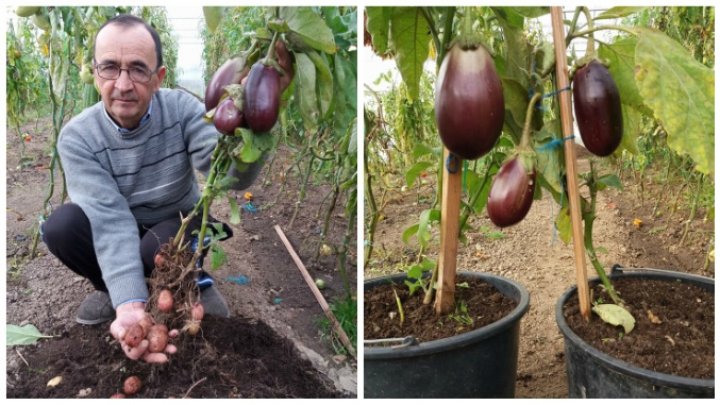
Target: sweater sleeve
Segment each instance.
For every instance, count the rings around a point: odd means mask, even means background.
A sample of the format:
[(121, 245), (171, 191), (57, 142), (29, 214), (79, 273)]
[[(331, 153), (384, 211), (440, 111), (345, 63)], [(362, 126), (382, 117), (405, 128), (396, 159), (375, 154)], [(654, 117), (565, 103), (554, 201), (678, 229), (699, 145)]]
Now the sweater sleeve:
[[(182, 119), (184, 131), (184, 135), (193, 167), (207, 177), (210, 168), (212, 155), (219, 135), (213, 124), (204, 120), (204, 105), (189, 95), (182, 93), (179, 110), (184, 114)], [(266, 159), (264, 155), (257, 161), (251, 164), (243, 171), (236, 170), (234, 163), (227, 173), (238, 180), (230, 187), (236, 190), (247, 189), (257, 178)]]
[(140, 254), (140, 242), (137, 225), (126, 200), (119, 191), (111, 173), (104, 169), (91, 149), (82, 139), (82, 135), (77, 133), (69, 134), (67, 128), (60, 137), (58, 144), (58, 151), (66, 176), (68, 193), (72, 201), (82, 208), (90, 222), (96, 256), (106, 285), (114, 307), (132, 300), (147, 300), (148, 292), (144, 277), (143, 266)]

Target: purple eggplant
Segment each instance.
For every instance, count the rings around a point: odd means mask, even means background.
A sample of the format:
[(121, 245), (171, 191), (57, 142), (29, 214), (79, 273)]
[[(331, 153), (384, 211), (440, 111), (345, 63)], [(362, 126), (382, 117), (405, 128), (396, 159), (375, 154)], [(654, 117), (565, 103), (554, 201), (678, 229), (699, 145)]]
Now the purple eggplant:
[(283, 69), (283, 73), (280, 77), (280, 87), (281, 93), (287, 88), (294, 78), (293, 59), (293, 55), (288, 50), (284, 41), (278, 40), (275, 44), (275, 54), (278, 65)]
[(597, 156), (607, 156), (613, 153), (621, 142), (623, 131), (623, 123), (621, 103), (619, 92), (614, 80), (606, 67), (595, 59), (576, 71), (573, 81), (573, 92), (574, 108), (578, 126), (583, 143), (590, 152)]
[(222, 133), (228, 135), (234, 134), (235, 129), (243, 125), (243, 113), (236, 107), (234, 100), (230, 98), (225, 98), (218, 106), (213, 117), (213, 122), (217, 130)]
[(491, 150), (502, 132), (505, 111), (502, 84), (496, 72), (493, 60), (488, 51), (481, 44), (475, 48), (462, 49), (457, 43), (447, 52), (440, 69), (435, 90), (435, 113), (438, 129), (444, 145), (452, 152), (465, 159), (477, 159)]
[(518, 223), (527, 215), (532, 203), (535, 186), (536, 172), (534, 168), (528, 169), (519, 156), (515, 157), (503, 164), (493, 180), (487, 201), (487, 212), (492, 222), (499, 227), (507, 227)]
[(270, 131), (277, 121), (279, 110), (281, 89), (280, 91), (280, 75), (276, 69), (270, 66), (265, 65), (261, 62), (257, 62), (252, 66), (245, 85), (243, 108), (244, 118), (250, 129), (256, 133), (262, 133)]
[(217, 69), (207, 86), (205, 94), (205, 103), (206, 111), (210, 111), (217, 106), (222, 96), (224, 87), (231, 84), (240, 84), (242, 79), (248, 74), (248, 70), (245, 66), (245, 59), (237, 57), (227, 61)]

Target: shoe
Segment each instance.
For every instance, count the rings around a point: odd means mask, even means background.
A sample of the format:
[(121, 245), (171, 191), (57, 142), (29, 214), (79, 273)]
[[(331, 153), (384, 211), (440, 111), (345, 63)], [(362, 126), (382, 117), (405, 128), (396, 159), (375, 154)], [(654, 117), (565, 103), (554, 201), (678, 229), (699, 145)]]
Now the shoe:
[(108, 293), (101, 291), (94, 291), (87, 296), (81, 304), (78, 310), (76, 318), (76, 322), (85, 325), (96, 325), (111, 320), (115, 318), (115, 310), (114, 310)]
[(229, 308), (226, 301), (215, 285), (212, 285), (204, 289), (200, 293), (200, 301), (203, 306), (205, 314), (208, 314), (229, 319), (230, 313)]

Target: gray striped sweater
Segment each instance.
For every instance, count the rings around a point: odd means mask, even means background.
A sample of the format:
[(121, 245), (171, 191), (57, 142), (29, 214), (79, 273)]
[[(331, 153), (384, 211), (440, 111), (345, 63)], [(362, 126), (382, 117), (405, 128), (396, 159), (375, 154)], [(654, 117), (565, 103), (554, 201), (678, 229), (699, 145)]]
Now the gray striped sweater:
[[(202, 119), (204, 107), (197, 99), (180, 90), (161, 89), (153, 96), (151, 116), (137, 128), (126, 133), (120, 133), (105, 111), (101, 101), (72, 119), (62, 130), (58, 143), (58, 150), (65, 172), (70, 199), (81, 207), (90, 221), (96, 255), (114, 307), (132, 300), (145, 300), (148, 296), (140, 255), (138, 225), (152, 225), (164, 220), (178, 217), (180, 212), (188, 213), (201, 196), (193, 168), (207, 175), (210, 165), (210, 158), (217, 141), (217, 132), (213, 126)], [(262, 163), (258, 163), (240, 177), (234, 188), (240, 189), (248, 187), (259, 172)]]

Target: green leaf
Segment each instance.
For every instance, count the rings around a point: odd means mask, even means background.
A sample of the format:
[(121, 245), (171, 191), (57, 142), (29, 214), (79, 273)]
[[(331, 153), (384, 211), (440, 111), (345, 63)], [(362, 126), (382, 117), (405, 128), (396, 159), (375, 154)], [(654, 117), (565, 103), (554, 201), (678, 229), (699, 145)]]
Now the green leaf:
[(388, 45), (390, 21), (392, 16), (392, 8), (386, 7), (366, 7), (367, 18), (367, 29), (372, 38), (373, 48), (378, 55), (383, 56), (388, 53)]
[(423, 269), (421, 265), (420, 264), (416, 264), (416, 265), (411, 266), (409, 270), (407, 272), (407, 278), (414, 279), (421, 279), (422, 277)]
[(427, 145), (422, 143), (417, 143), (413, 149), (412, 153), (413, 159), (417, 159), (423, 156), (432, 154), (433, 152), (433, 148)]
[(599, 57), (608, 64), (608, 70), (616, 84), (620, 95), (621, 101), (624, 105), (628, 105), (651, 114), (645, 105), (643, 98), (640, 94), (635, 79), (635, 53), (638, 41), (637, 37), (631, 36), (619, 40), (611, 44), (601, 44), (598, 51)]
[(520, 8), (510, 7), (492, 7), (493, 11), (500, 20), (508, 27), (519, 29), (523, 30), (522, 29), (524, 25), (524, 17), (516, 10)]
[(621, 153), (622, 149), (626, 150), (634, 155), (638, 155), (640, 153), (637, 145), (637, 139), (640, 134), (642, 122), (642, 118), (640, 112), (634, 108), (626, 104), (622, 104), (623, 120), (623, 134), (621, 139), (620, 148), (614, 153)]
[[(467, 193), (472, 196), (476, 195), (479, 191), (479, 194), (472, 207), (471, 207), (474, 213), (479, 214), (483, 211), (487, 203), (489, 193), (492, 183), (492, 178), (486, 179), (481, 177), (476, 173), (472, 171), (467, 171)], [(492, 177), (497, 170), (491, 170), (488, 176)]]
[[(526, 98), (529, 79), (530, 67), (529, 58), (532, 54), (533, 46), (529, 42), (528, 38), (524, 30), (524, 17), (508, 9), (496, 8), (492, 8), (495, 13), (500, 19), (503, 33), (506, 59), (504, 74), (505, 77), (516, 80), (526, 91)], [(524, 118), (520, 123), (521, 128)]]
[(407, 87), (408, 95), (411, 100), (418, 100), (420, 78), (423, 72), (423, 65), (429, 54), (429, 27), (419, 7), (401, 7), (396, 9), (392, 16), (391, 25), (391, 40), (392, 46), (395, 51), (395, 60), (404, 82)]
[(512, 11), (526, 18), (536, 18), (544, 15), (550, 12), (550, 7), (511, 7)]
[(511, 130), (510, 133), (515, 144), (519, 144), (521, 136), (521, 131), (524, 124), (528, 103), (528, 89), (515, 79), (504, 77), (501, 78), (503, 89), (503, 95), (506, 110), (511, 114), (505, 114), (505, 122), (512, 120), (511, 129), (519, 128), (519, 131)]
[(432, 222), (436, 222), (440, 220), (440, 211), (435, 209), (427, 209), (422, 211), (420, 215), (419, 226), (417, 234), (418, 241), (422, 247), (426, 247), (429, 242), (431, 237), (430, 230), (430, 226)]
[(254, 141), (256, 137), (252, 132), (248, 130), (242, 129), (241, 133), (243, 138), (243, 142), (240, 146), (239, 157), (243, 162), (248, 163), (252, 163), (256, 161), (260, 158), (262, 154), (262, 150), (258, 148)]
[(594, 18), (592, 20), (611, 19), (621, 18), (641, 11), (647, 7), (638, 7), (620, 6), (618, 7), (613, 7), (607, 10)]
[(52, 338), (53, 336), (42, 335), (34, 325), (30, 324), (21, 327), (16, 325), (8, 324), (6, 326), (6, 346), (21, 345), (27, 345), (36, 343), (40, 338)]
[(640, 29), (639, 39), (636, 51), (636, 71), (635, 76), (640, 93), (653, 112), (656, 119), (661, 122), (668, 134), (667, 141), (669, 147), (679, 154), (687, 154), (692, 158), (698, 171), (710, 175), (714, 169), (714, 86), (714, 74), (713, 70), (696, 61), (684, 47), (664, 34), (654, 30)]
[(534, 135), (533, 139), (535, 143), (534, 147), (537, 152), (537, 171), (541, 174), (548, 186), (552, 188), (553, 194), (561, 193), (563, 189), (562, 182), (562, 175), (563, 161), (562, 146), (555, 148), (550, 148), (544, 149), (542, 145), (547, 145), (551, 142), (556, 139), (555, 132), (559, 127), (557, 120), (553, 120), (547, 122), (543, 128)]
[(617, 189), (622, 190), (622, 185), (620, 180), (618, 176), (614, 174), (610, 174), (599, 177), (598, 180), (597, 178), (598, 183), (602, 184), (606, 187), (613, 187)]
[(319, 115), (316, 88), (316, 69), (314, 64), (310, 57), (303, 53), (296, 53), (296, 74), (298, 85), (298, 90), (297, 92), (300, 96), (299, 107), (305, 129), (309, 132), (314, 133), (317, 126)]
[(239, 208), (237, 202), (233, 196), (228, 195), (228, 200), (230, 207), (231, 213), (230, 218), (229, 220), (231, 224), (236, 225), (240, 223), (241, 221), (240, 209)]
[(418, 176), (424, 171), (435, 164), (432, 162), (428, 162), (422, 161), (416, 163), (406, 172), (405, 176), (406, 180), (406, 184), (410, 187), (414, 184)]
[(336, 49), (333, 32), (332, 32), (320, 15), (316, 14), (310, 7), (282, 7), (280, 10), (280, 17), (286, 21), (290, 31), (295, 33), (300, 36), (305, 43), (315, 49), (330, 54), (335, 53)]
[(210, 246), (211, 266), (211, 270), (216, 270), (225, 263), (227, 258), (225, 253), (220, 244), (215, 243)]
[(593, 306), (592, 310), (605, 322), (615, 326), (621, 326), (624, 328), (625, 334), (629, 334), (635, 327), (635, 318), (624, 308), (614, 304), (598, 304)]
[(204, 18), (210, 32), (210, 33), (214, 33), (221, 20), (223, 15), (224, 7), (220, 7), (204, 6), (203, 9)]
[(558, 215), (555, 222), (556, 227), (560, 238), (565, 244), (569, 244), (571, 240), (572, 234), (572, 227), (571, 218), (569, 214), (569, 210), (567, 206), (563, 206)]
[(330, 109), (333, 97), (333, 75), (330, 69), (327, 59), (323, 56), (316, 52), (311, 51), (306, 53), (309, 56), (316, 68), (317, 88), (317, 92), (319, 103), (320, 118), (325, 117)]
[(417, 224), (412, 225), (405, 230), (402, 235), (402, 239), (404, 243), (408, 244), (411, 237), (416, 235), (419, 229), (419, 224), (415, 223)]

